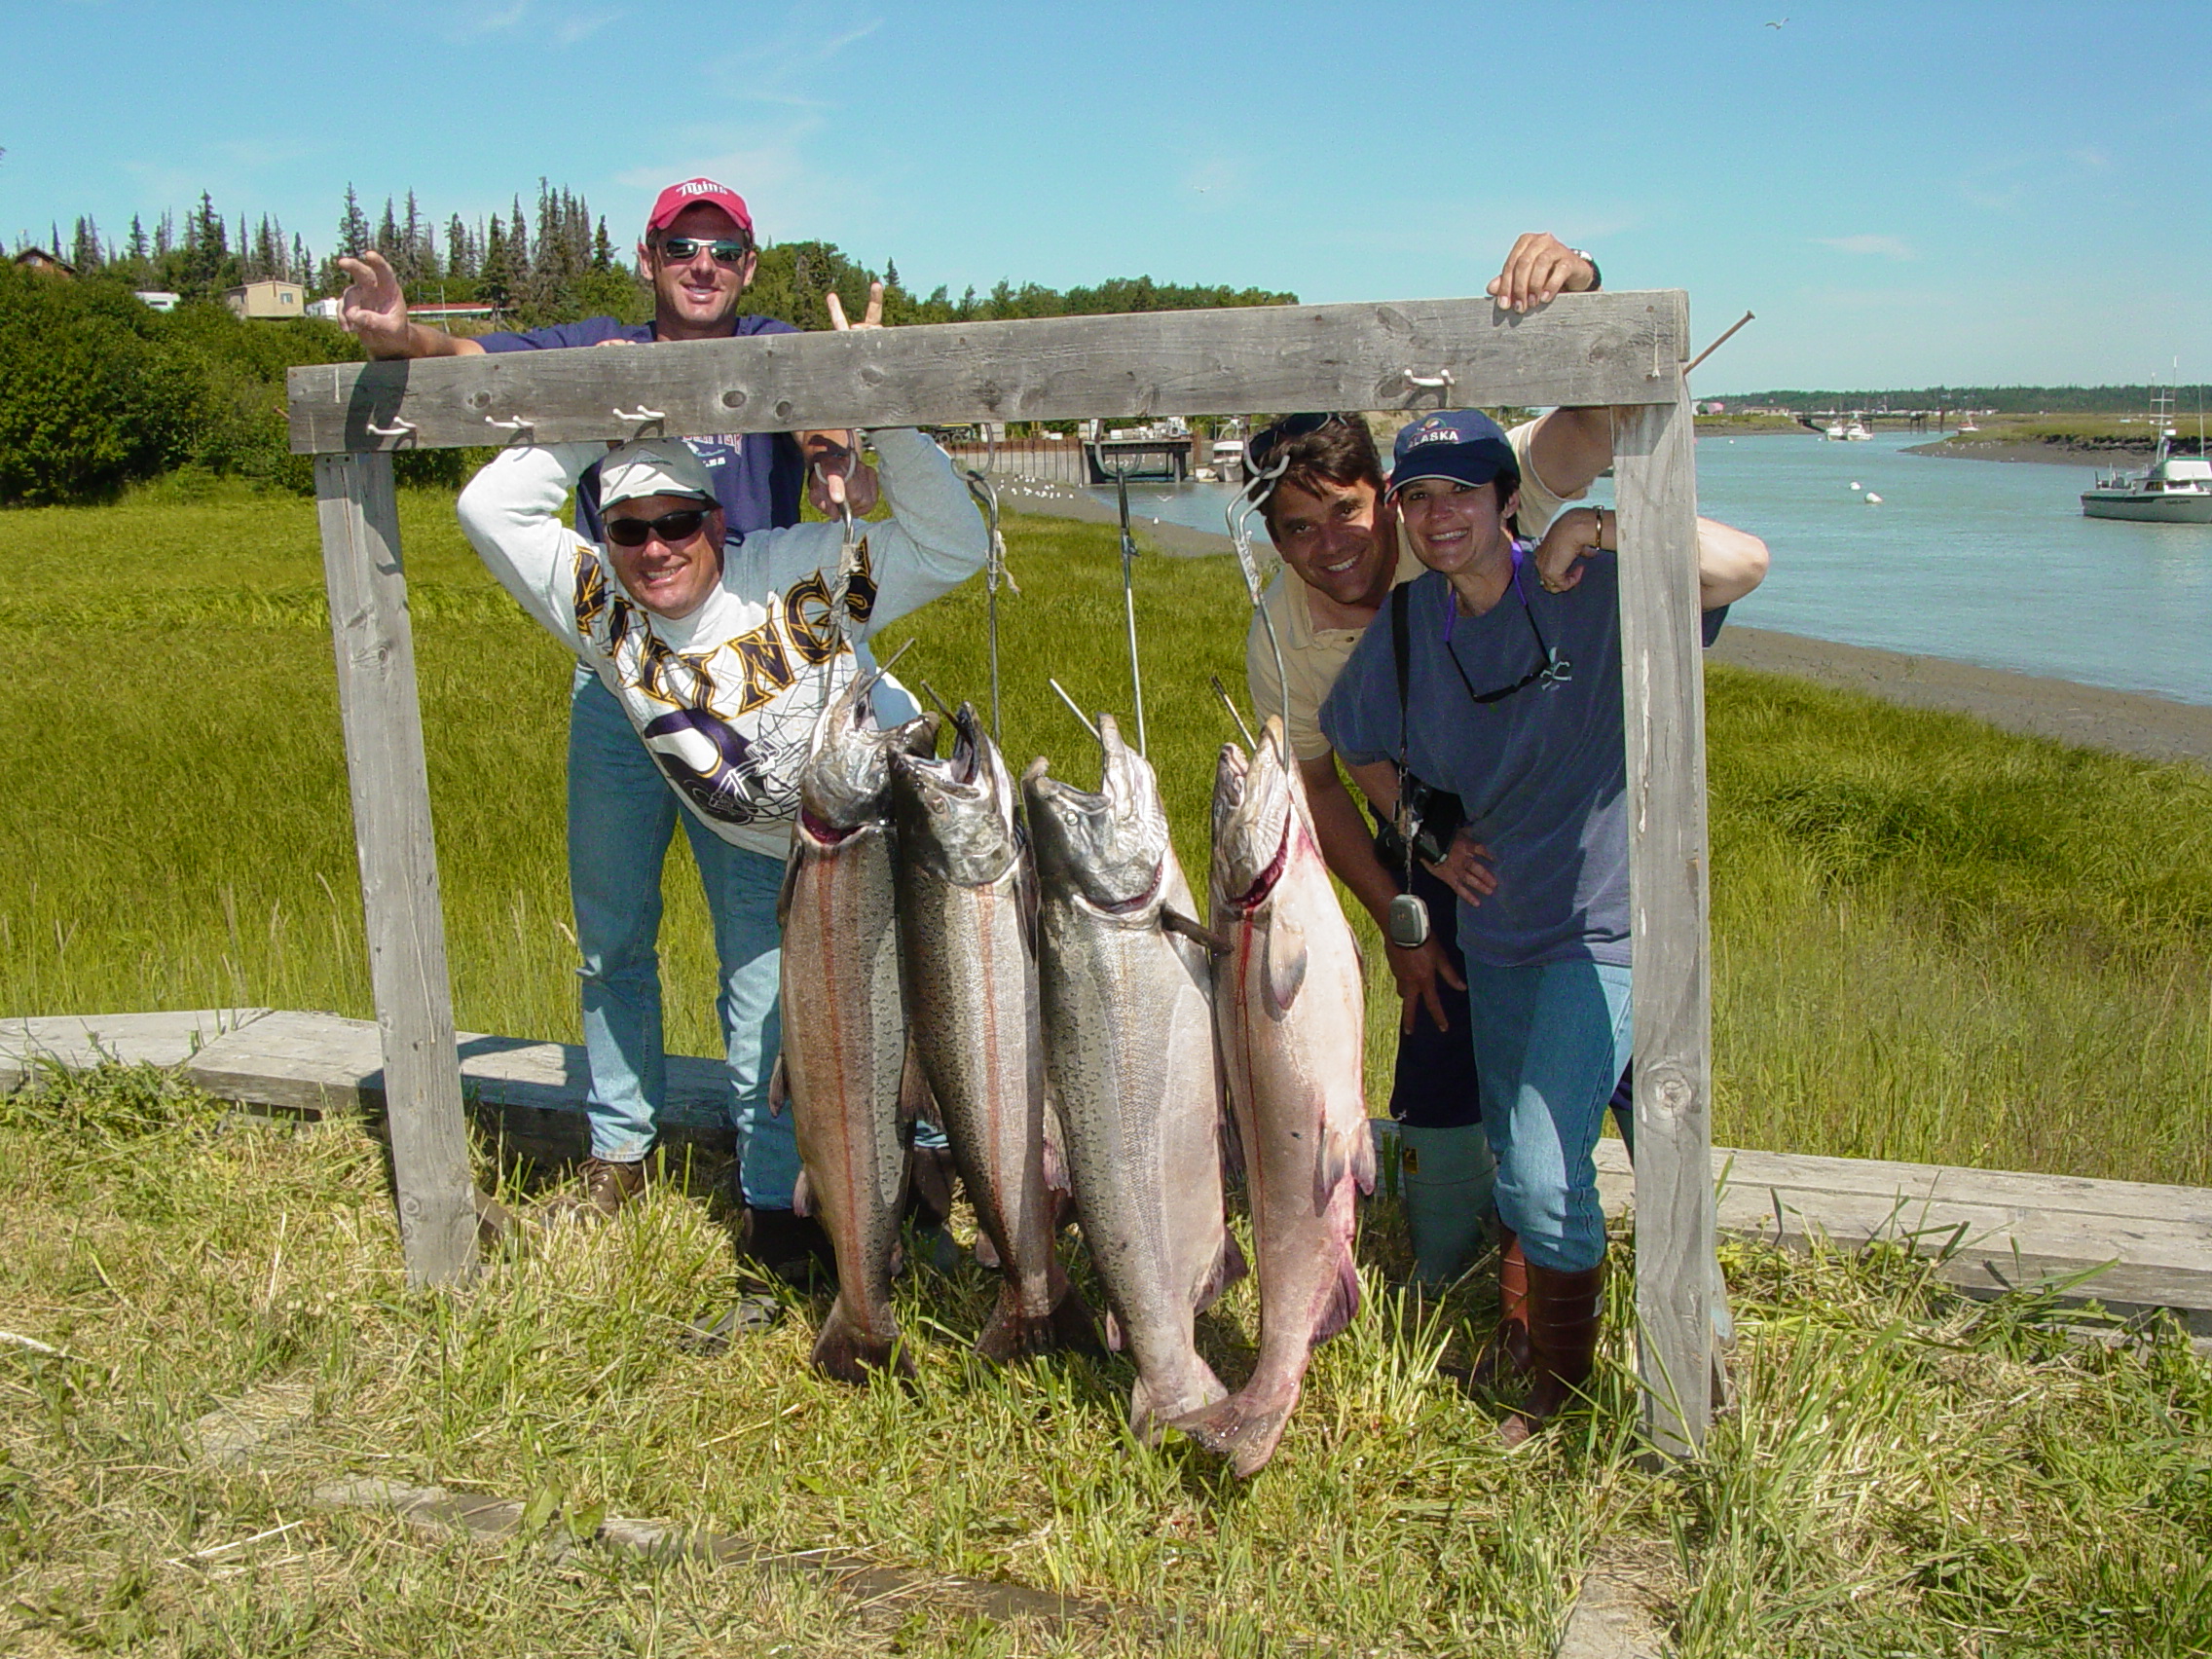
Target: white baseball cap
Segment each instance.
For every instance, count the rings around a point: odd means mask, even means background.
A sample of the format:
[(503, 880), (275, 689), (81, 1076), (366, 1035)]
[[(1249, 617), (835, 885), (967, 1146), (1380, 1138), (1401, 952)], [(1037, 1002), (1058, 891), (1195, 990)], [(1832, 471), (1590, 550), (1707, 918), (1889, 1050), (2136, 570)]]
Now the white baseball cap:
[(631, 442), (609, 453), (600, 466), (600, 498), (603, 509), (632, 498), (654, 496), (694, 497), (714, 505), (719, 499), (711, 475), (701, 459), (684, 443), (671, 439)]

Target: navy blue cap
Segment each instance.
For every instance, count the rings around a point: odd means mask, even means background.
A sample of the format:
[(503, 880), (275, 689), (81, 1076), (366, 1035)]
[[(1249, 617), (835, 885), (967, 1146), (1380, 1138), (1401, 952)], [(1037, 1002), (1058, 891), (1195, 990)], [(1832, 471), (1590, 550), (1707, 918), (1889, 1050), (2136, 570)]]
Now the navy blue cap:
[(1400, 429), (1393, 446), (1393, 464), (1387, 486), (1389, 494), (1418, 479), (1446, 478), (1471, 485), (1485, 484), (1503, 472), (1518, 472), (1518, 463), (1504, 430), (1493, 419), (1476, 410), (1437, 412)]

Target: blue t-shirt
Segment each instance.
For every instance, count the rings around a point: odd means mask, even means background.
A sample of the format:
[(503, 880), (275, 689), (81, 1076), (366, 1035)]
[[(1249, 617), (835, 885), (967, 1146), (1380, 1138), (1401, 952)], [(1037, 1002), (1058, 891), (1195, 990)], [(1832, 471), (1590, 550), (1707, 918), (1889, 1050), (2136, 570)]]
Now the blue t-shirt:
[[(788, 433), (693, 436), (685, 440), (712, 472), (730, 535), (741, 537), (756, 531), (798, 523), (806, 464), (795, 440)], [(491, 352), (596, 347), (615, 340), (647, 345), (657, 339), (652, 324), (624, 324), (611, 317), (603, 316), (523, 332), (498, 332), (477, 337), (477, 344)], [(599, 470), (596, 465), (586, 472), (577, 489), (575, 529), (593, 541), (603, 541), (599, 503)], [(792, 325), (774, 317), (740, 315), (734, 333), (739, 336), (797, 332)]]
[[(1493, 967), (1572, 960), (1630, 965), (1630, 913), (1617, 555), (1606, 551), (1587, 559), (1579, 584), (1565, 594), (1547, 593), (1525, 568), (1497, 604), (1481, 616), (1455, 615), (1451, 589), (1442, 574), (1428, 571), (1407, 586), (1410, 675), (1406, 723), (1406, 765), (1419, 780), (1458, 794), (1472, 837), (1487, 846), (1498, 887), (1478, 905), (1458, 905), (1458, 940), (1468, 957)], [(1354, 647), (1321, 711), (1321, 726), (1335, 750), (1352, 764), (1398, 759), (1401, 718), (1388, 605)], [(1570, 672), (1562, 682), (1539, 680), (1488, 704), (1474, 698), (1512, 685), (1545, 660), (1537, 634)], [(1704, 613), (1704, 640), (1710, 645), (1725, 614), (1725, 608)]]

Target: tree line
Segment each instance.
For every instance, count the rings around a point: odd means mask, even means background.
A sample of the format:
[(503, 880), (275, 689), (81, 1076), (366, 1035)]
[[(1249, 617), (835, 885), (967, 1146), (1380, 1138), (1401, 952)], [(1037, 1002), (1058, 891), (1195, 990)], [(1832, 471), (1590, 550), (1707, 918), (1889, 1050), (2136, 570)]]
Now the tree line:
[[(311, 297), (336, 295), (348, 282), (337, 258), (374, 248), (388, 260), (413, 301), (496, 307), (503, 325), (531, 327), (605, 313), (639, 322), (651, 315), (651, 294), (636, 272), (629, 242), (618, 243), (582, 195), (539, 178), (534, 211), (515, 194), (506, 214), (436, 217), (412, 189), (387, 198), (375, 218), (349, 182), (336, 221), (334, 240), (319, 256), (304, 236), (272, 214), (228, 216), (205, 192), (180, 220), (166, 209), (149, 226), (136, 214), (123, 235), (110, 238), (91, 215), (78, 215), (68, 238), (54, 224), (49, 249), (85, 276), (108, 276), (136, 289), (175, 292), (187, 301), (218, 298), (229, 288), (267, 278), (299, 282)], [(941, 284), (924, 295), (907, 290), (893, 260), (876, 270), (822, 240), (764, 244), (746, 309), (810, 329), (826, 326), (825, 296), (834, 288), (849, 309), (864, 303), (871, 281), (885, 283), (887, 322), (946, 322), (1296, 303), (1296, 294), (1255, 288), (1157, 282), (1148, 276), (1061, 289), (1002, 279), (986, 292), (970, 285), (956, 298)]]
[(1964, 409), (2002, 414), (2140, 414), (2149, 409), (2153, 392), (2174, 395), (2176, 416), (2193, 411), (2207, 397), (2207, 387), (2197, 386), (2103, 385), (2093, 386), (1938, 387), (1911, 388), (1837, 390), (1780, 389), (1728, 395), (1726, 403), (1784, 408), (1800, 413), (1843, 409)]
[[(205, 194), (180, 219), (167, 211), (112, 239), (86, 214), (65, 242), (56, 224), (50, 249), (76, 269), (73, 280), (0, 261), (0, 505), (96, 500), (129, 484), (181, 469), (285, 490), (309, 490), (313, 468), (286, 449), (283, 372), (295, 364), (358, 359), (358, 344), (334, 325), (309, 317), (243, 321), (221, 304), (225, 289), (267, 277), (299, 282), (313, 296), (343, 289), (338, 254), (381, 250), (417, 301), (496, 305), (499, 326), (531, 327), (607, 313), (634, 323), (652, 316), (652, 293), (581, 195), (540, 179), (533, 213), (516, 195), (507, 213), (439, 221), (410, 189), (373, 217), (349, 184), (330, 245), (321, 254), (273, 214), (230, 216)], [(826, 295), (837, 291), (849, 315), (861, 314), (871, 281), (884, 281), (886, 321), (906, 324), (1296, 303), (1294, 293), (1123, 278), (1065, 289), (1002, 280), (988, 290), (909, 292), (891, 260), (878, 271), (821, 240), (765, 245), (745, 309), (812, 330), (828, 327)], [(427, 451), (396, 457), (403, 480), (457, 483), (473, 459), (467, 451)], [(184, 303), (161, 313), (134, 298), (138, 290), (175, 291)]]

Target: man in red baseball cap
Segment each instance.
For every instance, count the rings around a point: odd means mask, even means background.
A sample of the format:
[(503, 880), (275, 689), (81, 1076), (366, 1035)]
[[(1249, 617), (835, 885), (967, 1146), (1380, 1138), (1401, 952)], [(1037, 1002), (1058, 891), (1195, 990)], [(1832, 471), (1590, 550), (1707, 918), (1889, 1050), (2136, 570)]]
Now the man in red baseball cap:
[[(768, 1082), (776, 1055), (777, 952), (744, 945), (774, 934), (774, 862), (701, 833), (602, 680), (583, 667), (571, 686), (567, 838), (587, 1049), (592, 1153), (583, 1169), (583, 1199), (589, 1210), (612, 1215), (641, 1190), (666, 1088), (657, 950), (662, 866), (680, 821), (699, 865), (723, 959), (719, 1003), (731, 1076), (749, 1245), (771, 1268), (829, 1253), (818, 1228), (791, 1210), (798, 1161), (789, 1115), (767, 1111)], [(339, 261), (353, 280), (341, 299), (341, 319), (375, 357), (417, 357), (793, 333), (790, 322), (738, 311), (758, 265), (754, 221), (743, 197), (719, 181), (699, 176), (669, 185), (655, 198), (636, 255), (655, 297), (652, 322), (627, 325), (610, 316), (464, 339), (409, 320), (402, 287), (378, 252)], [(797, 523), (808, 459), (841, 459), (849, 432), (688, 437), (733, 537)], [(597, 466), (576, 486), (576, 531), (604, 543)], [(857, 515), (875, 504), (876, 475), (864, 465), (854, 473), (849, 494)], [(873, 291), (862, 327), (880, 326), (881, 287)], [(816, 505), (831, 511), (827, 476), (816, 478)], [(833, 324), (848, 326), (835, 294), (828, 298)]]

